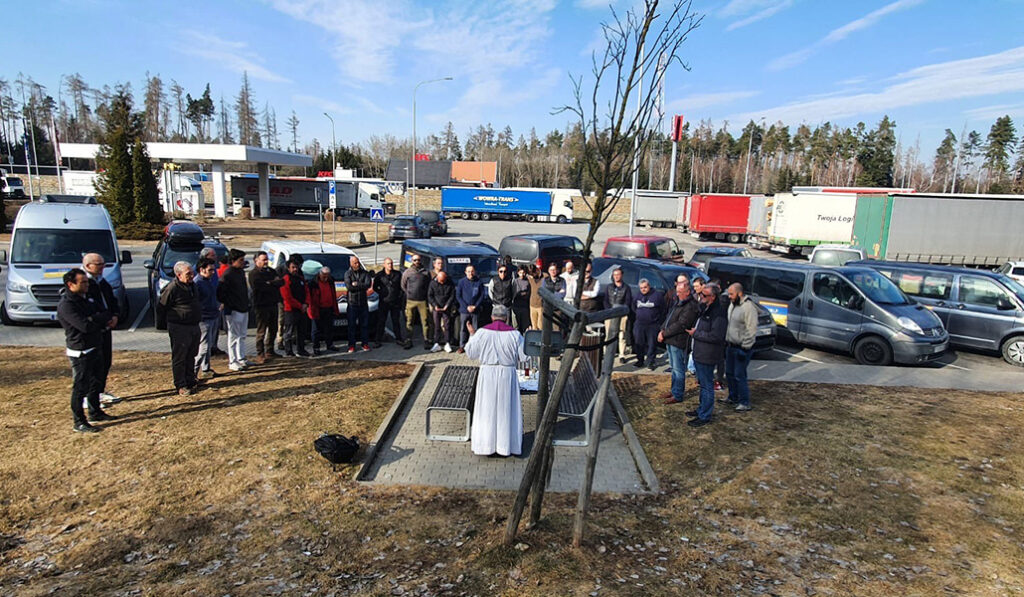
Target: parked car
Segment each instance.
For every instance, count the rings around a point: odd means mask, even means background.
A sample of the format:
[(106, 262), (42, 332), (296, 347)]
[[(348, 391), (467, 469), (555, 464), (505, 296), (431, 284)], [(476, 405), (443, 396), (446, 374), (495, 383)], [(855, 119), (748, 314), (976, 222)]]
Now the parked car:
[(844, 265), (852, 261), (864, 260), (868, 258), (866, 251), (862, 248), (850, 245), (836, 244), (827, 244), (816, 245), (810, 255), (809, 261), (817, 265), (836, 266)]
[(612, 237), (607, 240), (602, 253), (602, 257), (615, 258), (647, 258), (681, 263), (685, 261), (683, 252), (674, 240), (665, 236), (636, 235), (634, 236), (626, 236)]
[(973, 269), (901, 262), (865, 260), (848, 265), (872, 268), (890, 278), (900, 289), (933, 312), (942, 322), (948, 332), (951, 345), (958, 347), (988, 351), (999, 351), (1005, 361), (1014, 365), (1024, 367), (1024, 286), (1004, 273)]
[(433, 260), (439, 257), (444, 260), (445, 270), (454, 282), (464, 278), (466, 265), (474, 265), (478, 276), (487, 284), (497, 273), (499, 252), (484, 242), (450, 240), (446, 239), (414, 240), (410, 239), (403, 242), (400, 258), (401, 269), (405, 271), (411, 264), (413, 256), (417, 255), (421, 256), (424, 267), (431, 271)]
[(399, 239), (416, 239), (420, 238), (427, 239), (431, 238), (431, 232), (430, 227), (419, 215), (400, 215), (395, 218), (389, 228), (389, 242), (393, 243)]
[[(634, 293), (639, 291), (638, 284), (640, 279), (647, 279), (653, 289), (668, 293), (674, 292), (675, 280), (679, 274), (685, 274), (692, 283), (695, 279), (708, 280), (707, 274), (693, 267), (644, 258), (633, 259), (611, 258), (598, 258), (593, 261), (593, 274), (602, 286), (612, 283), (610, 279), (615, 268), (621, 268), (623, 272), (623, 281), (630, 286)], [(776, 335), (776, 325), (770, 312), (758, 304), (758, 330), (754, 348), (755, 353), (774, 348)]]
[(132, 262), (131, 252), (118, 250), (118, 243), (111, 218), (105, 207), (97, 203), (93, 197), (45, 195), (40, 201), (30, 202), (21, 207), (15, 219), (8, 252), (0, 250), (0, 262), (9, 265), (3, 301), (0, 305), (0, 319), (6, 325), (56, 320), (56, 310), (63, 287), (62, 275), (74, 267), (80, 267), (85, 253), (99, 253), (105, 260), (104, 278), (110, 283), (120, 307), (119, 321), (126, 322), (129, 311), (128, 297), (123, 280), (122, 266)]
[(199, 259), (200, 252), (207, 247), (213, 248), (218, 258), (227, 254), (229, 249), (218, 240), (206, 237), (201, 227), (190, 221), (177, 220), (168, 224), (165, 228), (163, 237), (158, 241), (151, 258), (143, 262), (144, 267), (149, 270), (148, 279), (148, 292), (151, 306), (155, 315), (158, 298), (164, 287), (174, 279), (173, 266), (180, 261), (184, 261), (195, 267)]
[(517, 268), (522, 265), (536, 265), (541, 271), (545, 271), (547, 266), (554, 261), (561, 269), (567, 261), (572, 261), (577, 268), (581, 266), (583, 261), (583, 243), (577, 238), (573, 236), (548, 234), (524, 234), (503, 237), (498, 250), (502, 258)]
[(734, 256), (748, 258), (753, 257), (748, 249), (741, 247), (718, 245), (713, 245), (700, 248), (691, 256), (688, 265), (695, 267), (703, 271), (707, 271), (707, 265), (710, 260), (717, 257)]
[(447, 219), (443, 212), (435, 210), (419, 210), (416, 215), (420, 217), (428, 226), (432, 236), (443, 236), (448, 234), (448, 226)]
[(1024, 261), (1008, 261), (994, 271), (1008, 276), (1018, 282), (1024, 284)]
[(892, 363), (921, 364), (941, 357), (949, 343), (949, 336), (938, 317), (903, 293), (891, 280), (870, 267), (863, 265), (835, 267), (761, 259), (722, 257), (709, 261), (708, 275), (721, 280), (724, 287), (738, 281), (754, 299), (772, 312), (782, 337), (804, 344), (850, 353), (863, 365), (888, 365)]
[[(334, 319), (334, 328), (347, 328), (347, 306), (348, 302), (347, 289), (344, 279), (345, 274), (350, 268), (350, 258), (356, 254), (350, 249), (333, 244), (298, 240), (300, 241), (264, 241), (259, 249), (268, 252), (268, 265), (276, 270), (294, 255), (299, 254), (303, 259), (302, 271), (306, 280), (311, 280), (324, 265), (330, 268), (338, 298), (339, 316)], [(374, 330), (379, 304), (379, 296), (374, 292), (367, 298), (370, 314), (369, 329)]]
[(26, 195), (23, 182), (20, 178), (11, 176), (5, 176), (0, 179), (0, 190), (4, 197), (15, 198), (24, 198)]

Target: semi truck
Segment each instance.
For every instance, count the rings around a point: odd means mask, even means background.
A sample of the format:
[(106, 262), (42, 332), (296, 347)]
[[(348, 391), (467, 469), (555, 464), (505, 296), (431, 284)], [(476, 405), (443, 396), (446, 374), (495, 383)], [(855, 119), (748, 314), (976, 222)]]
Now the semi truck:
[(712, 194), (694, 194), (689, 199), (690, 206), (688, 212), (687, 229), (691, 235), (703, 240), (726, 240), (733, 243), (743, 242), (747, 235), (751, 196), (742, 194)]
[(769, 235), (772, 209), (774, 202), (774, 195), (755, 195), (750, 198), (748, 215), (747, 234), (747, 241), (750, 246), (759, 249), (767, 249), (771, 247), (768, 239)]
[(775, 194), (769, 225), (768, 243), (770, 250), (777, 252), (809, 256), (815, 245), (826, 243), (850, 244), (852, 236), (854, 215), (857, 197), (856, 193), (796, 192)]
[[(204, 209), (205, 205), (205, 199), (201, 184), (197, 179), (180, 172), (165, 169), (157, 172), (156, 177), (159, 200), (162, 208), (166, 213), (181, 212), (191, 215), (195, 214)], [(84, 171), (68, 170), (63, 173), (64, 193), (71, 195), (93, 196), (97, 195), (96, 184), (100, 173), (93, 171)]]
[[(329, 208), (329, 180), (294, 177), (280, 177), (269, 179), (269, 189), (271, 214), (291, 214), (301, 211), (316, 211)], [(382, 209), (387, 213), (395, 214), (395, 204), (382, 201), (385, 191), (383, 183), (360, 181), (335, 181), (336, 213), (340, 215), (347, 213), (368, 216), (371, 209)], [(230, 185), (232, 198), (237, 208), (251, 205), (259, 210), (259, 182), (255, 176), (245, 175), (232, 177)]]
[[(679, 220), (681, 206), (685, 204), (689, 193), (647, 189), (638, 189), (636, 198), (635, 217), (636, 224), (642, 224), (647, 223), (656, 228), (665, 227), (676, 227)], [(627, 199), (632, 195), (631, 190), (626, 190), (622, 196)]]
[(1008, 261), (1024, 260), (1024, 236), (1021, 226), (1024, 221), (1024, 195), (974, 195), (889, 193), (885, 194), (862, 194), (856, 196), (852, 243), (863, 248), (870, 258), (899, 261), (995, 268)]
[(496, 219), (523, 220), (531, 222), (553, 222), (564, 223), (573, 221), (573, 199), (569, 196), (549, 190), (522, 190), (495, 188), (454, 187), (442, 187), (441, 192), (441, 210), (449, 217), (459, 216), (463, 219), (486, 220)]

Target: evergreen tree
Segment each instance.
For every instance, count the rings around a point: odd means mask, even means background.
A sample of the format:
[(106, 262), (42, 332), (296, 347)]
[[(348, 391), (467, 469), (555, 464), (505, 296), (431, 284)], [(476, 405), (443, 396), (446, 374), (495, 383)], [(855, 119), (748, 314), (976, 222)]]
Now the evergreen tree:
[(997, 181), (1009, 170), (1009, 154), (1013, 152), (1017, 139), (1012, 119), (1007, 115), (997, 119), (992, 126), (988, 135), (985, 156), (985, 165)]
[(133, 214), (135, 222), (144, 223), (159, 224), (163, 222), (163, 212), (159, 202), (157, 183), (151, 167), (150, 159), (144, 143), (137, 138), (132, 148), (133, 200)]
[(248, 79), (247, 72), (243, 72), (242, 85), (235, 102), (236, 118), (239, 135), (239, 143), (245, 145), (261, 145), (258, 120), (252, 91)]
[(204, 142), (209, 139), (208, 130), (208, 124), (212, 119), (215, 112), (215, 107), (211, 97), (209, 84), (207, 84), (203, 93), (198, 99), (193, 99), (190, 94), (186, 94), (186, 118), (194, 127), (196, 137), (200, 142)]
[(109, 106), (104, 112), (104, 120), (105, 130), (97, 159), (97, 164), (101, 172), (97, 179), (97, 199), (106, 206), (116, 227), (132, 222), (134, 218), (134, 198), (133, 167), (130, 147), (141, 134), (142, 128), (142, 118), (132, 111), (132, 95), (126, 87), (119, 87), (113, 96)]
[(857, 160), (862, 170), (856, 181), (857, 186), (889, 187), (893, 186), (893, 168), (896, 140), (894, 129), (897, 124), (884, 115), (876, 129), (866, 134), (857, 156)]
[(947, 185), (956, 156), (957, 148), (957, 140), (955, 135), (952, 130), (947, 128), (943, 139), (936, 151), (935, 158), (933, 164), (933, 174), (937, 177), (942, 176), (942, 192), (946, 191)]
[(1022, 136), (1016, 151), (1017, 157), (1013, 171), (1013, 192), (1018, 193), (1024, 193), (1024, 136)]
[(145, 139), (152, 141), (162, 141), (165, 137), (165, 124), (162, 118), (162, 112), (165, 101), (165, 95), (162, 81), (158, 75), (150, 77), (147, 72), (146, 79), (146, 89), (144, 101), (144, 115)]

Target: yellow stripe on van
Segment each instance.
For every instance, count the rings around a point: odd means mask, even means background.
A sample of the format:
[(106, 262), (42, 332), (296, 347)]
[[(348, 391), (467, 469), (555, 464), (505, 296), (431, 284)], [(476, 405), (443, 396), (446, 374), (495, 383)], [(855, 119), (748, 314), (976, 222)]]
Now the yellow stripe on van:
[(771, 313), (774, 320), (777, 325), (786, 326), (788, 322), (788, 304), (775, 301), (763, 300), (758, 302)]

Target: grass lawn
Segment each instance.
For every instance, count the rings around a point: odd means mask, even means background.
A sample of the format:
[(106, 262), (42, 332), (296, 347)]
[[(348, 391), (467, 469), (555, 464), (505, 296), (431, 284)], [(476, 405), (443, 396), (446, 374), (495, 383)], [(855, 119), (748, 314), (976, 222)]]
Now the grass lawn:
[(684, 406), (661, 406), (667, 376), (625, 375), (615, 382), (662, 484), (661, 495), (595, 497), (584, 550), (569, 547), (575, 495), (549, 496), (541, 527), (521, 533), (517, 549), (499, 545), (512, 495), (502, 493), (366, 486), (352, 482), (353, 466), (332, 470), (310, 446), (321, 430), (371, 437), (412, 368), (403, 364), (292, 360), (214, 379), (196, 397), (171, 396), (168, 355), (118, 352), (110, 389), (130, 399), (109, 409), (121, 418), (94, 437), (70, 432), (68, 364), (58, 349), (0, 348), (0, 451), (0, 594), (344, 595), (450, 594), (455, 595), (721, 594), (1002, 595), (1023, 590), (1022, 395), (755, 383), (755, 411), (744, 414), (724, 412), (715, 424), (695, 431), (685, 426)]

